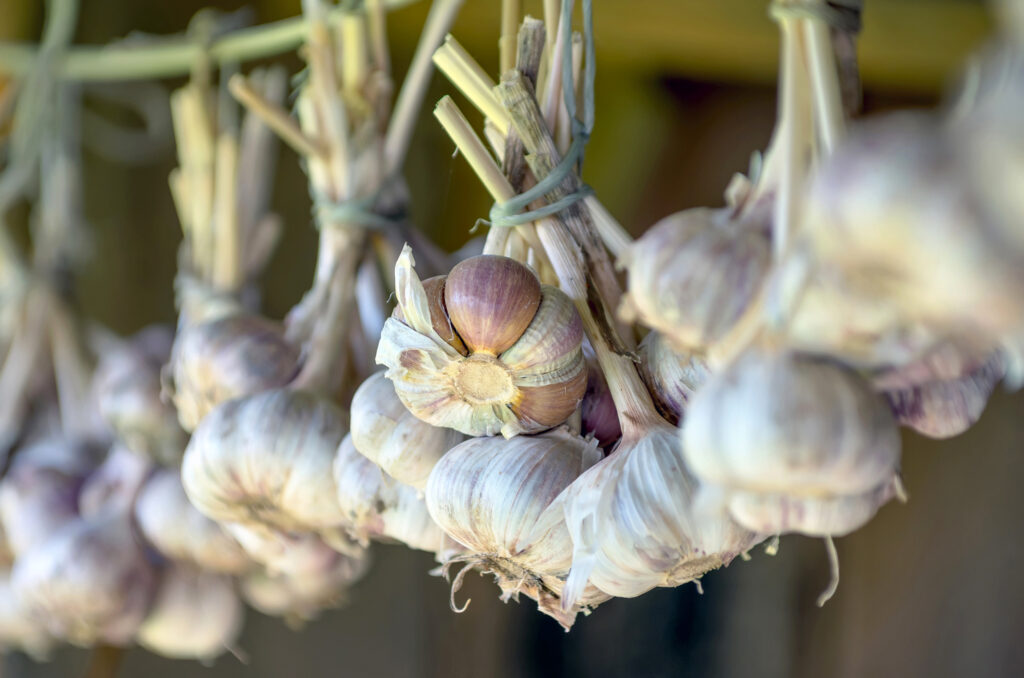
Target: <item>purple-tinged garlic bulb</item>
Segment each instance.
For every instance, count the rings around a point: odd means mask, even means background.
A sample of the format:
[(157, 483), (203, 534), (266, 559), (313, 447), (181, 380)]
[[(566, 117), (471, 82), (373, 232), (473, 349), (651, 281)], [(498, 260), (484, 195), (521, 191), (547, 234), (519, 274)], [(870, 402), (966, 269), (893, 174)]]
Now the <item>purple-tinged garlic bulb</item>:
[(640, 373), (658, 410), (666, 419), (675, 424), (681, 420), (688, 403), (710, 376), (711, 370), (703, 359), (695, 355), (678, 353), (672, 349), (662, 335), (657, 332), (650, 332), (639, 345), (640, 363)]
[(172, 398), (182, 426), (187, 431), (194, 431), (204, 417), (220, 403), (233, 399), (274, 389), (288, 384), (299, 372), (300, 351), (286, 340), (282, 328), (277, 324), (260, 316), (246, 313), (237, 313), (220, 317), (181, 329), (175, 342), (171, 365), (173, 384)]
[(99, 457), (96, 450), (90, 446), (59, 439), (43, 439), (16, 451), (11, 467), (0, 483), (0, 519), (9, 549), (14, 556), (20, 557), (43, 543), (65, 526), (77, 520), (79, 512), (79, 496), (85, 478), (98, 463)]
[(103, 514), (92, 518), (82, 518), (65, 526), (43, 543), (18, 558), (12, 572), (12, 585), (27, 610), (55, 636), (77, 645), (88, 646), (98, 642), (119, 645), (130, 643), (147, 613), (157, 586), (157, 570), (135, 535), (129, 514)]
[(963, 433), (979, 419), (995, 386), (1003, 378), (1004, 368), (1000, 355), (994, 355), (980, 367), (959, 378), (930, 382), (903, 389), (888, 391), (884, 394), (898, 423), (931, 438), (949, 438)]
[(56, 642), (40, 622), (32, 617), (19, 598), (11, 583), (11, 571), (3, 568), (0, 572), (0, 651), (19, 650), (28, 653), (34, 660), (41, 661), (47, 659)]
[(151, 461), (116, 443), (104, 462), (86, 478), (79, 496), (79, 511), (82, 516), (89, 517), (105, 512), (129, 512), (141, 487), (154, 468)]
[(387, 476), (379, 467), (356, 450), (350, 433), (341, 443), (334, 465), (334, 473), (337, 486), (339, 504), (346, 517), (346, 525), (355, 538), (364, 543), (369, 539), (398, 541), (412, 548), (437, 553), (445, 547), (446, 536), (429, 515), (424, 500), (414, 488)]
[(237, 541), (227, 533), (222, 526), (203, 515), (188, 501), (177, 469), (162, 469), (155, 472), (145, 483), (136, 498), (134, 516), (140, 532), (149, 544), (166, 557), (174, 560), (192, 563), (207, 571), (239, 575), (251, 568), (252, 562)]
[(734, 326), (761, 290), (770, 264), (771, 250), (763, 210), (752, 212), (746, 217), (734, 219), (731, 210), (722, 209), (694, 208), (668, 216), (653, 226), (622, 255), (621, 262), (628, 274), (628, 291), (623, 297), (620, 315), (629, 322), (637, 321), (660, 332), (681, 352), (702, 352), (725, 336)]
[(709, 380), (692, 401), (682, 426), (683, 446), (687, 466), (711, 494), (719, 493), (729, 513), (745, 528), (764, 534), (796, 532), (814, 536), (842, 536), (862, 526), (897, 492), (900, 451), (900, 434), (886, 401), (852, 370), (821, 360), (790, 353), (771, 353), (756, 349), (749, 351)]
[(251, 560), (261, 565), (271, 574), (283, 573), (297, 576), (320, 571), (336, 561), (340, 550), (346, 557), (356, 560), (365, 560), (368, 556), (367, 552), (357, 544), (334, 534), (329, 545), (323, 536), (307, 532), (303, 533), (289, 532), (261, 526), (227, 523), (223, 526), (245, 551)]
[(425, 486), (430, 472), (440, 457), (466, 437), (452, 429), (434, 426), (418, 418), (406, 408), (395, 392), (394, 384), (380, 371), (363, 382), (354, 394), (350, 410), (351, 420), (351, 441), (355, 448), (389, 475), (402, 483), (420, 489)]
[(616, 443), (621, 437), (621, 429), (615, 404), (606, 381), (598, 365), (588, 353), (588, 344), (584, 344), (584, 351), (587, 358), (588, 379), (584, 397), (580, 405), (582, 433), (593, 437), (603, 449), (607, 449)]
[(141, 646), (164, 657), (210, 661), (232, 647), (240, 632), (244, 618), (244, 609), (231, 576), (203, 571), (189, 565), (172, 563), (164, 572), (150, 610), (135, 637)]
[(541, 611), (551, 615), (568, 629), (577, 613), (607, 598), (592, 588), (563, 610), (561, 596), (564, 580), (571, 564), (572, 542), (559, 508), (551, 509), (556, 498), (588, 468), (603, 456), (595, 443), (560, 428), (536, 436), (473, 438), (455, 447), (438, 462), (427, 484), (426, 501), (431, 517), (452, 538), (466, 547), (467, 551), (452, 562), (464, 562), (494, 574), (505, 599), (523, 593), (536, 600)]
[(119, 441), (131, 450), (156, 462), (167, 465), (178, 465), (187, 441), (187, 436), (179, 424), (175, 408), (161, 398), (161, 368), (169, 361), (173, 336), (168, 329), (154, 325), (141, 331), (122, 344), (102, 353), (94, 377), (94, 387), (100, 413)]
[(939, 381), (951, 381), (963, 378), (980, 369), (990, 362), (994, 363), (1000, 358), (990, 350), (983, 349), (966, 339), (940, 341), (930, 350), (916, 356), (912, 360), (898, 364), (885, 366), (872, 374), (871, 381), (876, 390), (889, 391), (909, 389)]
[(328, 401), (306, 392), (278, 389), (223, 403), (209, 414), (196, 429), (186, 450), (182, 468), (182, 482), (189, 499), (201, 513), (218, 522), (263, 526), (287, 532), (305, 532), (340, 525), (344, 519), (339, 507), (332, 469), (335, 453), (346, 432), (341, 411)]
[(387, 320), (375, 359), (388, 367), (386, 377), (392, 381), (399, 399), (415, 416), (435, 426), (451, 428), (471, 436), (505, 435), (539, 432), (562, 423), (576, 410), (585, 390), (587, 373), (581, 348), (583, 333), (580, 318), (568, 297), (556, 288), (541, 284), (530, 269), (510, 258), (486, 255), (468, 259), (456, 265), (444, 279), (425, 284), (414, 274), (412, 252), (406, 247), (396, 264), (396, 291), (400, 312)]

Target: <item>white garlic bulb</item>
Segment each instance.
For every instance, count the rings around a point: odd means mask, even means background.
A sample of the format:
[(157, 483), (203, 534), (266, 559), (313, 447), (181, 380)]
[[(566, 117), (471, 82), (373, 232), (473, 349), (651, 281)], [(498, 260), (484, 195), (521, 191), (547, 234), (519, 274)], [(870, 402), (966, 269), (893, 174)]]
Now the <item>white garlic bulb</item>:
[(244, 617), (244, 610), (231, 578), (227, 575), (205, 572), (189, 565), (172, 563), (164, 571), (151, 608), (139, 629), (136, 638), (140, 645), (153, 652), (166, 657), (210, 661), (231, 647), (240, 633)]
[(559, 499), (573, 542), (572, 570), (567, 581), (563, 601), (568, 606), (580, 596), (587, 581), (610, 596), (635, 597), (657, 586), (675, 586), (699, 578), (707, 572), (726, 565), (764, 538), (738, 526), (728, 516), (703, 514), (693, 507), (699, 484), (686, 469), (677, 430), (652, 416), (638, 429), (629, 429), (613, 453), (580, 476)]
[(216, 521), (268, 526), (284, 531), (304, 532), (339, 525), (344, 519), (338, 506), (332, 468), (335, 453), (346, 432), (341, 411), (326, 400), (306, 392), (278, 389), (223, 403), (209, 414), (194, 432), (185, 454), (182, 469), (182, 482), (190, 501), (204, 514)]
[(744, 527), (765, 534), (796, 532), (818, 536), (843, 535), (863, 525), (895, 493), (900, 452), (900, 435), (886, 402), (856, 373), (833, 363), (789, 353), (774, 353), (756, 349), (744, 353), (724, 371), (715, 374), (694, 397), (682, 426), (684, 455), (689, 469), (712, 491), (720, 491), (731, 515)]
[(237, 575), (250, 569), (252, 562), (237, 541), (228, 534), (222, 526), (203, 515), (188, 501), (177, 469), (162, 469), (155, 472), (142, 487), (136, 499), (134, 510), (135, 521), (142, 535), (155, 549), (168, 558), (193, 563), (206, 570)]
[(421, 489), (425, 486), (429, 473), (440, 457), (466, 437), (452, 429), (433, 426), (421, 420), (409, 411), (395, 393), (394, 385), (379, 371), (363, 382), (354, 394), (351, 405), (351, 439), (355, 448), (389, 475), (402, 483)]
[(284, 617), (293, 627), (315, 618), (321, 610), (338, 606), (344, 603), (347, 589), (365, 574), (369, 561), (365, 559), (354, 559), (338, 554), (335, 559), (325, 567), (299, 575), (273, 574), (263, 571), (255, 571), (245, 576), (241, 581), (241, 594), (253, 608), (267, 615)]
[(628, 272), (628, 291), (623, 297), (620, 315), (627, 321), (638, 321), (662, 333), (681, 352), (701, 352), (724, 336), (736, 323), (760, 291), (770, 264), (770, 244), (767, 227), (770, 213), (762, 208), (738, 218), (728, 209), (694, 208), (668, 216), (653, 226), (621, 256), (620, 263)]
[(585, 391), (587, 375), (581, 347), (583, 335), (581, 321), (569, 298), (557, 288), (541, 284), (529, 268), (507, 257), (483, 255), (460, 262), (444, 277), (421, 282), (414, 271), (412, 253), (407, 246), (396, 263), (396, 293), (399, 305), (395, 315), (387, 319), (375, 359), (388, 367), (386, 374), (401, 401), (415, 416), (435, 426), (451, 428), (469, 435), (513, 435), (543, 431), (564, 422), (576, 409)]
[[(241, 546), (253, 561), (260, 564), (271, 574), (285, 573), (298, 576), (303, 574), (320, 571), (337, 560), (340, 552), (319, 535), (307, 532), (288, 532), (262, 526), (245, 525), (234, 523), (225, 523), (224, 528)], [(363, 559), (367, 557), (366, 551), (355, 544), (348, 542), (344, 544), (344, 554), (353, 559)]]
[(334, 473), (337, 486), (339, 504), (346, 517), (346, 524), (355, 537), (364, 542), (371, 538), (398, 541), (416, 549), (438, 552), (445, 546), (446, 536), (429, 515), (424, 500), (414, 488), (389, 477), (376, 465), (356, 450), (350, 433), (341, 443), (334, 465)]
[(0, 650), (22, 650), (38, 661), (46, 659), (56, 642), (40, 622), (32, 618), (20, 600), (10, 581), (11, 571), (3, 568), (0, 572)]
[(673, 423), (677, 423), (682, 417), (688, 402), (711, 374), (710, 368), (704, 360), (696, 355), (679, 353), (673, 350), (663, 336), (657, 332), (650, 332), (639, 345), (640, 363), (640, 373), (660, 413)]
[(588, 591), (563, 611), (561, 597), (563, 579), (571, 566), (572, 544), (560, 507), (551, 508), (554, 501), (580, 474), (600, 459), (601, 453), (596, 444), (560, 428), (535, 436), (520, 436), (507, 440), (498, 437), (469, 439), (454, 448), (440, 460), (431, 475), (426, 488), (426, 503), (431, 516), (449, 536), (467, 548), (467, 554), (456, 559), (479, 567), (494, 574), (505, 599), (523, 593), (536, 600), (540, 610), (553, 616), (566, 627), (570, 626), (577, 613), (605, 599), (599, 592)]
[(286, 341), (280, 325), (259, 316), (243, 313), (234, 313), (180, 329), (175, 342), (171, 365), (173, 384), (172, 398), (182, 426), (186, 431), (193, 431), (207, 414), (219, 404), (228, 400), (285, 386), (297, 375), (299, 368), (299, 350)]
[(934, 381), (903, 389), (888, 391), (884, 394), (898, 422), (926, 436), (933, 438), (949, 438), (964, 432), (980, 417), (995, 386), (1004, 375), (1003, 363), (999, 355), (995, 355), (978, 368), (959, 378), (939, 381)]
[(79, 510), (82, 516), (88, 517), (107, 511), (122, 513), (130, 511), (140, 489), (153, 469), (152, 462), (119, 444), (115, 444), (102, 464), (85, 479), (79, 498)]
[(102, 514), (93, 518), (83, 518), (67, 525), (42, 544), (17, 559), (12, 572), (12, 585), (28, 611), (55, 636), (84, 647), (99, 642), (121, 645), (130, 642), (147, 613), (157, 585), (156, 569), (136, 537), (129, 516), (125, 514)]

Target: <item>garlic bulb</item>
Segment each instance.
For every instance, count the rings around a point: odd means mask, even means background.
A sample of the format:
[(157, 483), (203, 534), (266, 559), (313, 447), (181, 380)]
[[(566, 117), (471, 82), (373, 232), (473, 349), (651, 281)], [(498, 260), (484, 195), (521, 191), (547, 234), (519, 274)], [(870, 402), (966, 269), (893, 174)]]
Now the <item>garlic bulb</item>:
[(432, 426), (413, 415), (396, 395), (394, 385), (380, 371), (363, 382), (354, 394), (351, 405), (351, 440), (355, 448), (388, 474), (402, 483), (421, 489), (425, 486), (429, 473), (440, 457), (466, 437), (451, 429)]
[(132, 451), (163, 464), (174, 465), (179, 463), (188, 438), (180, 426), (175, 408), (161, 399), (161, 368), (169, 360), (173, 335), (166, 328), (155, 326), (141, 331), (125, 343), (101, 354), (93, 379), (98, 406), (103, 418), (120, 441)]
[(468, 554), (454, 559), (476, 565), (494, 574), (505, 599), (523, 593), (538, 601), (539, 609), (553, 616), (567, 628), (578, 612), (607, 598), (591, 590), (563, 610), (560, 597), (565, 576), (571, 564), (572, 544), (560, 509), (548, 510), (563, 490), (602, 456), (596, 444), (560, 428), (535, 436), (520, 436), (507, 440), (498, 437), (469, 439), (454, 448), (438, 462), (427, 484), (426, 501), (431, 517), (452, 538), (467, 547)]
[(710, 369), (704, 360), (692, 354), (683, 354), (673, 351), (663, 336), (657, 332), (651, 332), (644, 339), (639, 346), (640, 362), (640, 373), (660, 413), (673, 423), (677, 423), (681, 419), (689, 401), (710, 376)]
[(898, 422), (926, 436), (933, 438), (949, 438), (966, 431), (980, 417), (995, 386), (1003, 376), (1004, 371), (1001, 356), (995, 355), (980, 367), (960, 378), (931, 382), (908, 388), (886, 392), (885, 396)]
[(895, 493), (900, 452), (900, 435), (886, 402), (855, 373), (836, 364), (788, 353), (773, 354), (752, 349), (706, 383), (691, 403), (682, 426), (686, 465), (713, 492), (720, 491), (731, 515), (747, 529), (766, 534), (793, 532), (822, 536), (845, 534), (863, 525)]
[(145, 617), (157, 585), (157, 572), (136, 538), (129, 515), (112, 513), (71, 522), (42, 544), (18, 558), (12, 571), (12, 585), (28, 611), (55, 636), (84, 647), (98, 642), (120, 645), (129, 643)]
[(298, 626), (315, 618), (321, 610), (341, 605), (345, 600), (345, 595), (349, 586), (364, 575), (368, 566), (368, 559), (354, 559), (339, 555), (325, 567), (300, 575), (278, 574), (256, 571), (245, 576), (241, 581), (241, 593), (246, 602), (257, 610), (267, 615), (284, 617), (291, 625)]
[(152, 464), (145, 458), (120, 445), (114, 445), (107, 458), (83, 483), (79, 499), (79, 511), (82, 516), (89, 517), (106, 511), (129, 512), (140, 489), (153, 469)]
[(592, 435), (602, 448), (607, 448), (617, 442), (621, 436), (621, 429), (615, 404), (605, 379), (598, 365), (587, 351), (589, 345), (584, 343), (584, 351), (587, 358), (588, 380), (583, 400), (580, 406), (582, 433), (586, 435)]
[[(336, 561), (339, 554), (338, 550), (330, 545), (319, 535), (312, 533), (287, 532), (262, 526), (243, 525), (235, 523), (226, 523), (223, 528), (237, 541), (253, 561), (260, 564), (271, 574), (285, 573), (296, 576), (319, 571)], [(345, 556), (357, 560), (367, 559), (367, 552), (355, 544), (347, 543), (343, 546)]]
[(387, 319), (378, 349), (376, 361), (389, 367), (386, 373), (400, 399), (410, 411), (425, 422), (475, 436), (501, 434), (505, 436), (541, 431), (561, 423), (576, 409), (584, 393), (587, 375), (581, 347), (583, 333), (580, 319), (570, 300), (559, 289), (541, 284), (529, 269), (510, 258), (484, 255), (458, 263), (444, 280), (427, 288), (414, 273), (412, 252), (406, 247), (396, 263), (396, 288), (401, 315)]
[(231, 647), (240, 633), (245, 611), (231, 579), (228, 575), (205, 572), (187, 565), (172, 563), (163, 574), (150, 611), (139, 628), (136, 638), (140, 645), (153, 652), (169, 658), (197, 659), (207, 661), (213, 659)]
[(1001, 361), (1001, 357), (965, 338), (937, 342), (931, 349), (917, 356), (912, 360), (880, 369), (872, 374), (871, 381), (876, 390), (889, 391), (909, 389), (939, 381), (951, 381), (963, 378), (980, 369), (990, 362), (994, 365)]
[(735, 324), (761, 289), (770, 263), (770, 242), (765, 230), (767, 211), (759, 210), (739, 219), (733, 219), (731, 209), (694, 208), (668, 216), (653, 226), (621, 256), (620, 263), (628, 272), (628, 291), (623, 297), (620, 315), (627, 321), (638, 321), (660, 332), (681, 352), (700, 352), (723, 337)]
[(55, 641), (45, 629), (41, 623), (31, 617), (11, 585), (11, 571), (3, 568), (0, 572), (0, 650), (20, 650), (29, 654), (34, 659), (38, 661), (47, 659)]
[(942, 328), (966, 326), (992, 336), (1019, 329), (1024, 323), (1024, 248), (1001, 229), (974, 188), (946, 131), (938, 119), (919, 113), (884, 116), (861, 126), (819, 169), (807, 195), (800, 233), (809, 245), (815, 260), (837, 267), (844, 275), (873, 290), (873, 297), (890, 301), (908, 321), (920, 320)]
[(389, 477), (376, 465), (356, 450), (350, 433), (341, 443), (334, 465), (334, 474), (337, 487), (339, 505), (346, 516), (346, 523), (354, 536), (364, 543), (369, 538), (398, 541), (416, 549), (437, 552), (444, 547), (446, 536), (430, 517), (423, 499), (414, 488)]
[(155, 472), (142, 487), (135, 502), (134, 516), (140, 532), (153, 547), (168, 558), (194, 563), (205, 570), (231, 574), (239, 574), (249, 569), (252, 563), (238, 542), (228, 534), (222, 526), (203, 515), (189, 502), (181, 482), (179, 472), (174, 469), (162, 469)]
[(284, 386), (296, 376), (299, 368), (299, 350), (287, 342), (280, 326), (260, 316), (238, 312), (181, 329), (176, 340), (171, 364), (174, 387), (172, 397), (182, 426), (188, 431), (193, 431), (207, 414), (219, 404), (228, 400)]
[(0, 519), (9, 549), (14, 556), (20, 556), (42, 544), (63, 527), (77, 519), (79, 495), (84, 478), (97, 462), (94, 450), (87, 446), (58, 439), (45, 439), (29, 445), (17, 451), (7, 473), (0, 483)]
[(332, 469), (335, 453), (346, 432), (342, 419), (343, 415), (333, 404), (306, 392), (278, 389), (223, 403), (209, 414), (195, 431), (186, 450), (182, 468), (182, 483), (189, 498), (199, 511), (216, 521), (268, 526), (285, 531), (307, 531), (339, 525), (343, 520), (337, 501)]

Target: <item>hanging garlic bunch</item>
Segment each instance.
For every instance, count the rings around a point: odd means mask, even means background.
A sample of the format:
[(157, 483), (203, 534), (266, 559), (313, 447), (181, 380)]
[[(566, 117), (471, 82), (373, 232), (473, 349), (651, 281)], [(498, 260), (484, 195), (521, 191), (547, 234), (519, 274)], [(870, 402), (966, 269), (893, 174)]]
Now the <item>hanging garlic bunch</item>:
[(140, 532), (147, 542), (163, 555), (174, 560), (192, 563), (205, 570), (231, 574), (239, 574), (249, 569), (252, 564), (243, 549), (220, 525), (203, 515), (188, 501), (177, 469), (162, 469), (155, 472), (143, 485), (135, 501), (134, 518)]
[(84, 646), (100, 642), (123, 646), (131, 641), (147, 613), (157, 585), (157, 571), (135, 536), (129, 515), (111, 513), (77, 520), (67, 525), (43, 543), (17, 559), (12, 572), (12, 585), (25, 608), (56, 637)]
[(163, 326), (152, 326), (142, 330), (126, 341), (120, 342), (100, 352), (100, 359), (93, 377), (93, 386), (101, 415), (118, 439), (129, 449), (158, 463), (173, 465), (178, 464), (188, 438), (179, 425), (175, 409), (161, 399), (161, 368), (170, 358), (173, 335)]
[(886, 401), (853, 371), (829, 362), (786, 352), (751, 350), (706, 383), (691, 403), (681, 429), (687, 465), (712, 494), (720, 490), (727, 512), (746, 528), (766, 534), (796, 532), (817, 536), (844, 535), (866, 523), (880, 507), (898, 492), (899, 433)]
[(102, 464), (85, 479), (79, 498), (79, 512), (84, 517), (94, 516), (104, 512), (129, 513), (140, 489), (154, 468), (151, 462), (119, 444), (115, 444)]
[(165, 657), (209, 661), (231, 648), (240, 633), (244, 617), (244, 610), (231, 578), (227, 575), (205, 572), (188, 565), (173, 563), (162, 573), (160, 584), (148, 614), (137, 632), (136, 639), (141, 646)]
[(398, 482), (420, 489), (424, 487), (431, 470), (443, 454), (463, 440), (464, 436), (454, 430), (430, 425), (413, 415), (397, 396), (393, 385), (381, 371), (366, 379), (353, 396), (351, 407), (351, 445)]
[(671, 215), (653, 226), (621, 256), (620, 263), (628, 272), (629, 288), (623, 299), (620, 315), (629, 322), (638, 321), (660, 332), (679, 352), (700, 352), (723, 337), (736, 323), (760, 291), (769, 268), (771, 247), (768, 232), (768, 212), (762, 208), (739, 216), (729, 209), (695, 208)]
[[(334, 464), (334, 474), (339, 505), (346, 518), (346, 525), (355, 537), (364, 543), (369, 539), (395, 540), (414, 548), (438, 553), (450, 546), (445, 535), (430, 517), (423, 499), (414, 488), (389, 477), (375, 464), (357, 451), (350, 433), (341, 443)], [(382, 379), (387, 388), (391, 390), (386, 380)], [(415, 420), (420, 427), (425, 425)]]
[(387, 320), (377, 353), (377, 362), (388, 367), (386, 374), (403, 404), (420, 419), (435, 426), (451, 428), (473, 436), (501, 434), (507, 436), (541, 431), (561, 423), (575, 410), (585, 391), (587, 372), (581, 349), (582, 333), (579, 317), (569, 299), (559, 289), (541, 284), (530, 269), (510, 258), (488, 255), (471, 258), (457, 264), (443, 281), (431, 283), (429, 289), (416, 277), (411, 249), (406, 247), (396, 263), (396, 294), (401, 315)]
[(699, 357), (691, 354), (683, 354), (673, 351), (661, 334), (657, 332), (650, 332), (639, 345), (640, 363), (640, 373), (660, 413), (670, 422), (678, 423), (682, 417), (689, 401), (710, 376), (711, 372), (706, 362)]

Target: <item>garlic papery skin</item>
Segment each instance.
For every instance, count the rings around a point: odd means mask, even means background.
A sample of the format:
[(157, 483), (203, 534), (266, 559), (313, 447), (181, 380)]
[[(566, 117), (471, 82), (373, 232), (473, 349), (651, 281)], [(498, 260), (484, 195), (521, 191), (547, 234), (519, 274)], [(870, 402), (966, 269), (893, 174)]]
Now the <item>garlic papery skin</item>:
[(887, 403), (855, 372), (836, 364), (788, 352), (775, 352), (752, 348), (724, 370), (714, 375), (694, 397), (682, 426), (683, 448), (688, 467), (708, 488), (720, 490), (732, 516), (747, 529), (767, 534), (798, 532), (814, 536), (842, 535), (862, 526), (894, 492), (900, 455), (900, 435)]
[(640, 373), (660, 413), (673, 423), (679, 423), (689, 401), (710, 376), (711, 370), (703, 359), (695, 355), (678, 353), (672, 350), (665, 338), (658, 332), (650, 332), (639, 345), (640, 363)]
[(741, 527), (726, 515), (704, 514), (694, 506), (699, 484), (686, 468), (677, 429), (651, 416), (639, 428), (627, 430), (617, 449), (571, 484), (558, 501), (573, 539), (572, 569), (567, 580), (563, 602), (572, 605), (588, 583), (609, 595), (633, 598), (657, 586), (674, 586), (701, 578), (706, 572), (725, 566), (764, 537)]
[[(573, 413), (584, 395), (587, 373), (581, 347), (583, 334), (579, 317), (569, 298), (556, 288), (541, 284), (527, 267), (506, 257), (484, 255), (457, 263), (443, 283), (443, 305), (430, 302), (426, 289), (414, 272), (411, 250), (406, 246), (396, 264), (396, 295), (403, 320), (387, 319), (375, 359), (385, 366), (399, 399), (416, 417), (434, 426), (451, 428), (470, 436), (513, 435), (543, 431), (561, 423)], [(467, 348), (464, 356), (434, 328), (449, 325)]]
[(1004, 375), (1003, 360), (996, 354), (980, 367), (957, 379), (935, 381), (899, 390), (888, 391), (884, 394), (898, 422), (928, 437), (941, 439), (952, 437), (964, 432), (979, 419), (994, 388)]
[(616, 443), (621, 437), (621, 428), (616, 407), (607, 383), (597, 363), (587, 351), (588, 344), (584, 344), (587, 358), (588, 377), (587, 386), (580, 408), (582, 434), (593, 436), (602, 448), (607, 449)]
[(341, 443), (334, 465), (334, 474), (337, 487), (339, 504), (346, 517), (346, 524), (353, 535), (363, 543), (370, 539), (399, 541), (413, 548), (437, 553), (445, 547), (446, 536), (429, 515), (425, 502), (416, 489), (387, 476), (379, 467), (356, 450), (350, 433)]
[(303, 532), (336, 526), (342, 522), (332, 470), (335, 453), (346, 432), (341, 411), (328, 401), (307, 392), (277, 389), (226, 402), (212, 411), (195, 431), (186, 450), (182, 468), (182, 482), (189, 499), (198, 510), (215, 521), (265, 526), (285, 531)]
[(101, 415), (120, 442), (133, 451), (158, 463), (169, 465), (178, 465), (187, 442), (187, 436), (179, 424), (176, 409), (161, 398), (161, 368), (169, 359), (173, 335), (165, 328), (157, 326), (142, 330), (123, 344), (102, 353), (93, 378), (93, 387)]
[(120, 645), (129, 644), (148, 611), (157, 583), (157, 571), (135, 536), (129, 514), (105, 514), (90, 518), (83, 518), (67, 525), (42, 544), (17, 559), (12, 572), (12, 585), (25, 608), (55, 636), (77, 645), (87, 646), (99, 642)]
[(159, 469), (145, 482), (135, 501), (134, 516), (140, 532), (147, 542), (163, 555), (174, 560), (190, 562), (208, 571), (240, 575), (252, 567), (252, 561), (235, 539), (228, 534), (222, 526), (203, 515), (188, 501), (177, 469)]
[(770, 264), (770, 243), (764, 224), (767, 212), (761, 210), (735, 220), (731, 210), (723, 209), (694, 208), (668, 216), (653, 226), (621, 256), (620, 263), (628, 272), (628, 291), (623, 297), (619, 315), (629, 322), (637, 321), (663, 334), (679, 352), (701, 352), (724, 336), (737, 322), (760, 291)]
[(429, 475), (437, 460), (450, 449), (465, 439), (464, 435), (452, 429), (434, 426), (421, 420), (409, 411), (395, 393), (394, 385), (381, 371), (366, 379), (353, 396), (350, 412), (351, 418), (351, 440), (355, 448), (389, 475), (402, 483), (420, 489), (424, 488)]
[(97, 515), (103, 512), (129, 512), (140, 489), (154, 468), (151, 461), (116, 443), (105, 460), (83, 483), (79, 499), (79, 511), (82, 516), (87, 517)]
[(141, 646), (164, 657), (208, 661), (212, 660), (233, 646), (239, 635), (244, 618), (244, 609), (230, 576), (203, 571), (186, 564), (172, 563), (164, 571), (150, 611), (138, 631), (136, 639)]
[(3, 568), (0, 572), (0, 650), (20, 650), (29, 654), (34, 660), (41, 661), (47, 659), (56, 641), (45, 629), (41, 623), (31, 617), (11, 585), (11, 571)]
[(299, 370), (299, 350), (286, 341), (283, 330), (278, 324), (254, 314), (237, 313), (182, 328), (176, 338), (171, 365), (173, 384), (172, 398), (182, 427), (191, 433), (209, 412), (222, 402), (284, 386), (296, 376)]

